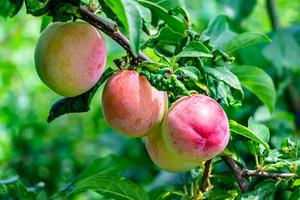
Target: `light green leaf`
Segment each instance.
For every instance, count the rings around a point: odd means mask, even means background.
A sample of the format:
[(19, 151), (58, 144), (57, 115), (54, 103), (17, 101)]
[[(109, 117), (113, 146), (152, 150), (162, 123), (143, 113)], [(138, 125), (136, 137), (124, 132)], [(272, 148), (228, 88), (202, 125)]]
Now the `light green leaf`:
[(271, 78), (266, 72), (259, 68), (251, 66), (238, 66), (232, 68), (231, 71), (237, 76), (240, 81), (242, 85), (254, 94), (266, 105), (271, 112), (272, 112), (275, 106), (276, 98), (276, 94), (275, 87)]
[(120, 200), (149, 200), (149, 197), (143, 188), (136, 184), (132, 182), (119, 177), (109, 176), (93, 176), (78, 182), (75, 187), (71, 192), (69, 195), (72, 194), (88, 190), (92, 190), (108, 198), (112, 198)]
[(235, 133), (243, 136), (258, 143), (263, 145), (267, 151), (268, 153), (270, 150), (269, 145), (261, 138), (259, 137), (248, 128), (244, 126), (239, 124), (236, 122), (232, 120), (230, 120), (230, 129), (232, 133)]
[(262, 33), (250, 32), (246, 32), (235, 36), (232, 38), (226, 43), (219, 47), (223, 50), (228, 53), (229, 53), (238, 49), (248, 46), (258, 43), (265, 42), (271, 42), (271, 39), (266, 35)]
[(151, 9), (152, 11), (158, 18), (163, 20), (170, 27), (175, 31), (181, 33), (183, 33), (186, 29), (187, 28), (185, 24), (178, 18), (174, 16), (170, 15), (166, 9), (160, 6), (160, 5), (148, 0), (138, 0), (139, 3), (145, 7)]
[(194, 42), (189, 43), (176, 57), (212, 57), (212, 55), (209, 49), (203, 44), (202, 43), (193, 41)]
[(134, 54), (136, 55), (139, 53), (140, 39), (142, 24), (141, 9), (138, 8), (136, 1), (132, 0), (105, 0), (106, 3), (117, 16), (124, 26), (127, 34), (129, 36), (130, 44)]
[(264, 141), (268, 143), (270, 138), (269, 128), (263, 124), (261, 123), (256, 122), (251, 116), (248, 121), (248, 128), (260, 138), (264, 140)]
[(181, 0), (149, 0), (154, 3), (155, 3), (163, 8), (167, 10), (170, 10), (176, 7), (183, 7), (184, 5), (183, 1)]

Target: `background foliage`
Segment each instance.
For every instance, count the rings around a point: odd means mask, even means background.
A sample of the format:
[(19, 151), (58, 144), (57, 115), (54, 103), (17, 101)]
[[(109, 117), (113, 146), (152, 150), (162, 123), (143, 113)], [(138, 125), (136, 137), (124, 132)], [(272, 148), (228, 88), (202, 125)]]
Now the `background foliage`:
[[(70, 183), (62, 192), (70, 195), (71, 199), (101, 199), (98, 193), (84, 190), (84, 187), (93, 188), (94, 183), (100, 182), (104, 185), (109, 185), (107, 177), (114, 178), (115, 182), (127, 188), (129, 193), (134, 186), (125, 184), (118, 176), (120, 175), (142, 186), (153, 199), (167, 191), (162, 199), (175, 199), (181, 197), (193, 181), (195, 174), (171, 174), (159, 170), (148, 157), (142, 140), (126, 138), (115, 132), (106, 124), (101, 111), (101, 88), (97, 92), (91, 104), (91, 111), (85, 113), (65, 115), (49, 124), (46, 121), (50, 107), (59, 97), (43, 85), (36, 74), (33, 61), (34, 47), (39, 36), (41, 28), (49, 19), (26, 15), (24, 6), (15, 17), (11, 18), (21, 5), (13, 1), (1, 0), (0, 23), (0, 176), (3, 182), (0, 181), (0, 197), (21, 196), (25, 199), (30, 198), (24, 196), (41, 190), (37, 199), (46, 199)], [(231, 54), (235, 57), (233, 72), (239, 74), (248, 67), (255, 66), (265, 71), (271, 76), (276, 88), (276, 102), (272, 114), (268, 109), (275, 103), (269, 102), (264, 106), (258, 97), (264, 94), (267, 78), (263, 76), (258, 80), (255, 91), (251, 91), (251, 83), (248, 76), (238, 76), (244, 88), (244, 99), (241, 107), (230, 107), (226, 111), (230, 118), (248, 127), (267, 142), (271, 149), (270, 154), (266, 159), (258, 146), (251, 141), (241, 137), (234, 137), (228, 149), (235, 152), (236, 159), (249, 168), (260, 166), (289, 173), (293, 167), (297, 172), (300, 164), (298, 160), (300, 115), (300, 12), (300, 1), (292, 1), (276, 0), (276, 7), (279, 19), (279, 27), (272, 28), (265, 4), (262, 0), (236, 1), (218, 0), (214, 1), (194, 0), (182, 2), (190, 16), (193, 29), (200, 33), (207, 28), (209, 21), (221, 14), (228, 16), (230, 28), (222, 30), (229, 36), (232, 32), (243, 33), (248, 31), (263, 32), (273, 39), (273, 43), (263, 43), (243, 48)], [(212, 182), (214, 189), (204, 195), (209, 199), (239, 198), (246, 199), (257, 196), (261, 199), (271, 199), (276, 196), (280, 199), (296, 199), (300, 196), (299, 191), (300, 179), (288, 181), (256, 180), (251, 179), (251, 192), (241, 196), (232, 174), (220, 159), (215, 159)], [(76, 181), (75, 177), (90, 163), (97, 159), (112, 155), (116, 155), (99, 161), (95, 165), (98, 172), (113, 166), (109, 174), (103, 174), (88, 180), (85, 184)], [(123, 13), (117, 21), (131, 40), (133, 47), (138, 47), (136, 38), (143, 34), (135, 29), (132, 24), (124, 23), (128, 17), (136, 18), (136, 16), (126, 16), (126, 12), (118, 10), (122, 7), (118, 5), (110, 13)], [(112, 40), (105, 36), (108, 49), (108, 66), (114, 66), (113, 61), (124, 55), (125, 51)], [(72, 195), (71, 185), (83, 186), (75, 189), (84, 192)], [(120, 1), (100, 1), (104, 10), (103, 2), (109, 5)], [(171, 5), (162, 1), (152, 1), (160, 3), (166, 9)], [(253, 72), (249, 76), (258, 77), (262, 74)], [(131, 197), (135, 199), (144, 199), (142, 190), (139, 197)], [(202, 173), (202, 168), (192, 173)], [(13, 182), (12, 190), (7, 182)], [(268, 125), (269, 131), (260, 124)], [(178, 33), (181, 27), (174, 27)], [(146, 23), (148, 17), (142, 16)], [(136, 21), (141, 27), (143, 22)], [(155, 38), (151, 41), (157, 45)], [(138, 48), (132, 50), (137, 54)], [(54, 199), (63, 198), (58, 195)], [(172, 28), (173, 21), (168, 25)], [(207, 35), (213, 37), (207, 30)], [(177, 190), (179, 194), (171, 193)], [(165, 30), (169, 37), (169, 30)], [(158, 42), (164, 40), (157, 38)]]

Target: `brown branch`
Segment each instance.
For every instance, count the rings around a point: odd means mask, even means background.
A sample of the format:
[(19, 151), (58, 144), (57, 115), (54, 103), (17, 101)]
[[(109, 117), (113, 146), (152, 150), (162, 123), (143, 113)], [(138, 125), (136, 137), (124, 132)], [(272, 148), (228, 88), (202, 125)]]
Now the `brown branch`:
[(243, 192), (248, 192), (248, 187), (243, 177), (243, 171), (235, 162), (231, 157), (227, 156), (222, 156), (222, 158), (224, 161), (233, 172), (236, 178), (241, 191), (241, 192), (245, 193)]
[[(93, 13), (85, 6), (81, 6), (78, 8), (78, 12), (80, 15), (82, 20), (83, 20), (91, 24), (102, 31), (103, 32), (114, 40), (121, 46), (126, 50), (131, 57), (135, 58), (134, 54), (130, 46), (130, 42), (129, 41), (124, 34), (122, 34), (117, 26), (101, 18), (97, 15)], [(141, 51), (137, 57), (137, 58), (141, 60), (145, 60), (150, 61), (150, 59), (145, 55)]]
[(274, 179), (285, 178), (289, 178), (295, 176), (295, 174), (293, 173), (275, 173), (265, 172), (258, 170), (252, 170), (244, 168), (240, 168), (232, 158), (228, 156), (222, 156), (222, 158), (224, 161), (233, 172), (234, 173), (237, 180), (240, 188), (242, 192), (246, 192), (248, 191), (248, 187), (244, 179), (245, 177), (249, 177), (253, 176), (261, 178), (269, 178)]
[(205, 166), (202, 179), (201, 182), (200, 189), (203, 193), (206, 190), (209, 177), (211, 166), (211, 164), (212, 160), (210, 160), (212, 159), (208, 160), (205, 162)]

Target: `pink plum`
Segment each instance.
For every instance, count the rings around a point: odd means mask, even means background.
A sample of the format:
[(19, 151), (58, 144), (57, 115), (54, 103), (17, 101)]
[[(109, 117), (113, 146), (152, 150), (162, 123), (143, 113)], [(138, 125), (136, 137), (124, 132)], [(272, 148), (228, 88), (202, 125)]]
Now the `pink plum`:
[(193, 162), (198, 161), (204, 161), (210, 159), (223, 151), (227, 145), (229, 140), (229, 122), (226, 114), (220, 105), (213, 99), (207, 96), (199, 94), (195, 94), (180, 99), (173, 104), (169, 110), (163, 122), (163, 138), (169, 150), (174, 154), (184, 160)]
[(166, 146), (163, 140), (161, 131), (159, 128), (155, 133), (151, 134), (147, 137), (146, 136), (145, 142), (146, 148), (150, 157), (155, 164), (160, 168), (163, 170), (170, 172), (176, 173), (185, 172), (191, 170), (201, 164), (196, 162), (191, 162), (185, 161), (176, 156), (176, 154), (171, 153)]
[(112, 128), (125, 135), (131, 137), (142, 137), (148, 135), (152, 129), (156, 128), (162, 121), (167, 109), (168, 100), (166, 92), (159, 91), (153, 87), (150, 84), (146, 77), (140, 76), (138, 72), (131, 70), (124, 70), (113, 75), (107, 82), (103, 91), (102, 104), (103, 113), (108, 123)]

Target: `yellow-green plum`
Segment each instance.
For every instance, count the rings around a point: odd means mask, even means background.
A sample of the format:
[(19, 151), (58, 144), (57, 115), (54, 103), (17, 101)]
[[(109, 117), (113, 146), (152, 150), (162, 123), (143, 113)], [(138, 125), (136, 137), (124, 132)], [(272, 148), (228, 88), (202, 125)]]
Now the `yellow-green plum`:
[(57, 94), (68, 97), (73, 97), (81, 94), (87, 91), (95, 85), (103, 73), (106, 62), (107, 52), (104, 40), (103, 39), (97, 29), (88, 23), (80, 22), (70, 22), (68, 23), (56, 22), (46, 28), (41, 35), (37, 43), (34, 56), (36, 69), (39, 76), (42, 81)]
[(184, 97), (175, 102), (170, 108), (163, 122), (163, 138), (168, 149), (175, 155), (184, 160), (193, 162), (198, 161), (204, 161), (213, 158), (224, 150), (228, 143), (229, 139), (229, 122), (226, 114), (220, 105), (213, 99), (207, 96), (199, 94), (195, 94), (190, 96)]
[(177, 173), (185, 172), (195, 168), (196, 167), (200, 165), (200, 163), (195, 162), (191, 162), (185, 161), (176, 156), (176, 154), (171, 153), (165, 144), (162, 137), (161, 130), (157, 129), (157, 131), (147, 137), (146, 136), (145, 142), (146, 148), (149, 155), (152, 160), (157, 166), (163, 170), (170, 172)]
[(160, 91), (152, 87), (148, 80), (137, 72), (132, 70), (123, 70), (125, 71), (118, 72), (109, 78), (104, 88), (102, 98), (102, 110), (107, 122), (112, 128), (129, 137), (142, 137), (147, 135), (161, 123), (167, 109), (167, 103), (168, 101), (166, 92)]

